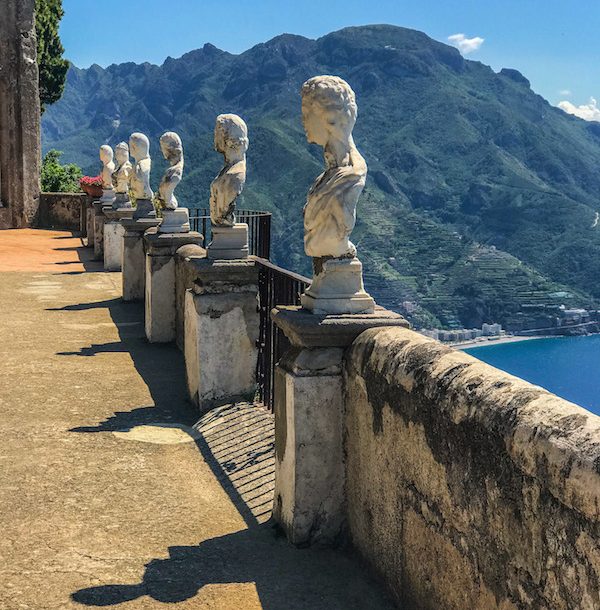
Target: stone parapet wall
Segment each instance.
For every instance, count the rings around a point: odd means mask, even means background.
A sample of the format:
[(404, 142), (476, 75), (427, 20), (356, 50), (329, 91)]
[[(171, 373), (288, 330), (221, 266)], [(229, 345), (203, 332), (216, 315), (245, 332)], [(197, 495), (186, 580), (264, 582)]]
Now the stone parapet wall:
[(36, 225), (40, 228), (59, 229), (78, 231), (81, 229), (81, 213), (89, 197), (84, 193), (41, 193), (40, 198), (40, 203)]
[(354, 546), (385, 581), (404, 610), (589, 609), (600, 608), (600, 418), (548, 392), (411, 331), (397, 328), (365, 331), (353, 344), (345, 358), (345, 437), (347, 524)]

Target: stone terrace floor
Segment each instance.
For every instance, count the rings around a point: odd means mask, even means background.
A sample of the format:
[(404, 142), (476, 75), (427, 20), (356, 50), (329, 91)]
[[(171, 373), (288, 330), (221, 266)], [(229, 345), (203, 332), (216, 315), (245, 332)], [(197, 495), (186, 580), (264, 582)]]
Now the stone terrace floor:
[(183, 359), (176, 347), (149, 345), (143, 337), (142, 306), (120, 303), (120, 274), (102, 272), (78, 239), (57, 231), (0, 231), (0, 523), (0, 610), (81, 608), (85, 607), (304, 610), (392, 609), (392, 605), (354, 560), (340, 551), (294, 549), (269, 523), (273, 476), (272, 419), (264, 410), (249, 404), (224, 405), (201, 418), (185, 400)]

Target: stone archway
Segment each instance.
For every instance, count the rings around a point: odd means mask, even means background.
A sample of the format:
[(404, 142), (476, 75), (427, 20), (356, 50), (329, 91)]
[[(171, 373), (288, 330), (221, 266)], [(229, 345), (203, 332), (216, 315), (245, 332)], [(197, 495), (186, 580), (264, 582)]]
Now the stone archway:
[(35, 25), (35, 0), (3, 0), (2, 17), (0, 21), (0, 229), (28, 227), (35, 221), (39, 203), (40, 129), (40, 113)]

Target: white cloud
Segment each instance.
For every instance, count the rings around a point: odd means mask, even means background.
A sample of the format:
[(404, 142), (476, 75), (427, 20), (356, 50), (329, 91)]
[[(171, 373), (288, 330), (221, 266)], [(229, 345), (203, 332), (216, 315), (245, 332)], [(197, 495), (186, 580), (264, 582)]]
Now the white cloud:
[(478, 37), (468, 38), (462, 33), (458, 33), (448, 37), (448, 41), (456, 47), (458, 48), (461, 53), (465, 55), (477, 51), (481, 47), (484, 42), (484, 38)]
[(600, 122), (600, 109), (595, 98), (591, 97), (588, 104), (577, 106), (566, 100), (564, 100), (558, 103), (558, 107), (567, 113), (577, 116), (587, 121), (595, 121)]
[(563, 89), (559, 91), (559, 94), (564, 97), (569, 97), (573, 94), (572, 93), (569, 89)]

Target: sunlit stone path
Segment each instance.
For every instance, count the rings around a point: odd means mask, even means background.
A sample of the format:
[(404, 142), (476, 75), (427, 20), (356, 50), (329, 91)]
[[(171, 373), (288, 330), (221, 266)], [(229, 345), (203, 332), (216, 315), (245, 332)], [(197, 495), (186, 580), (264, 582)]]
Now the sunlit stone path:
[(357, 563), (340, 552), (293, 549), (274, 530), (268, 520), (272, 491), (272, 421), (267, 413), (251, 405), (225, 405), (200, 419), (184, 399), (183, 359), (175, 348), (147, 344), (143, 337), (142, 307), (120, 303), (120, 275), (99, 272), (77, 240), (57, 232), (0, 232), (0, 520), (0, 608), (41, 610), (90, 607), (240, 609), (381, 609), (392, 608)]

